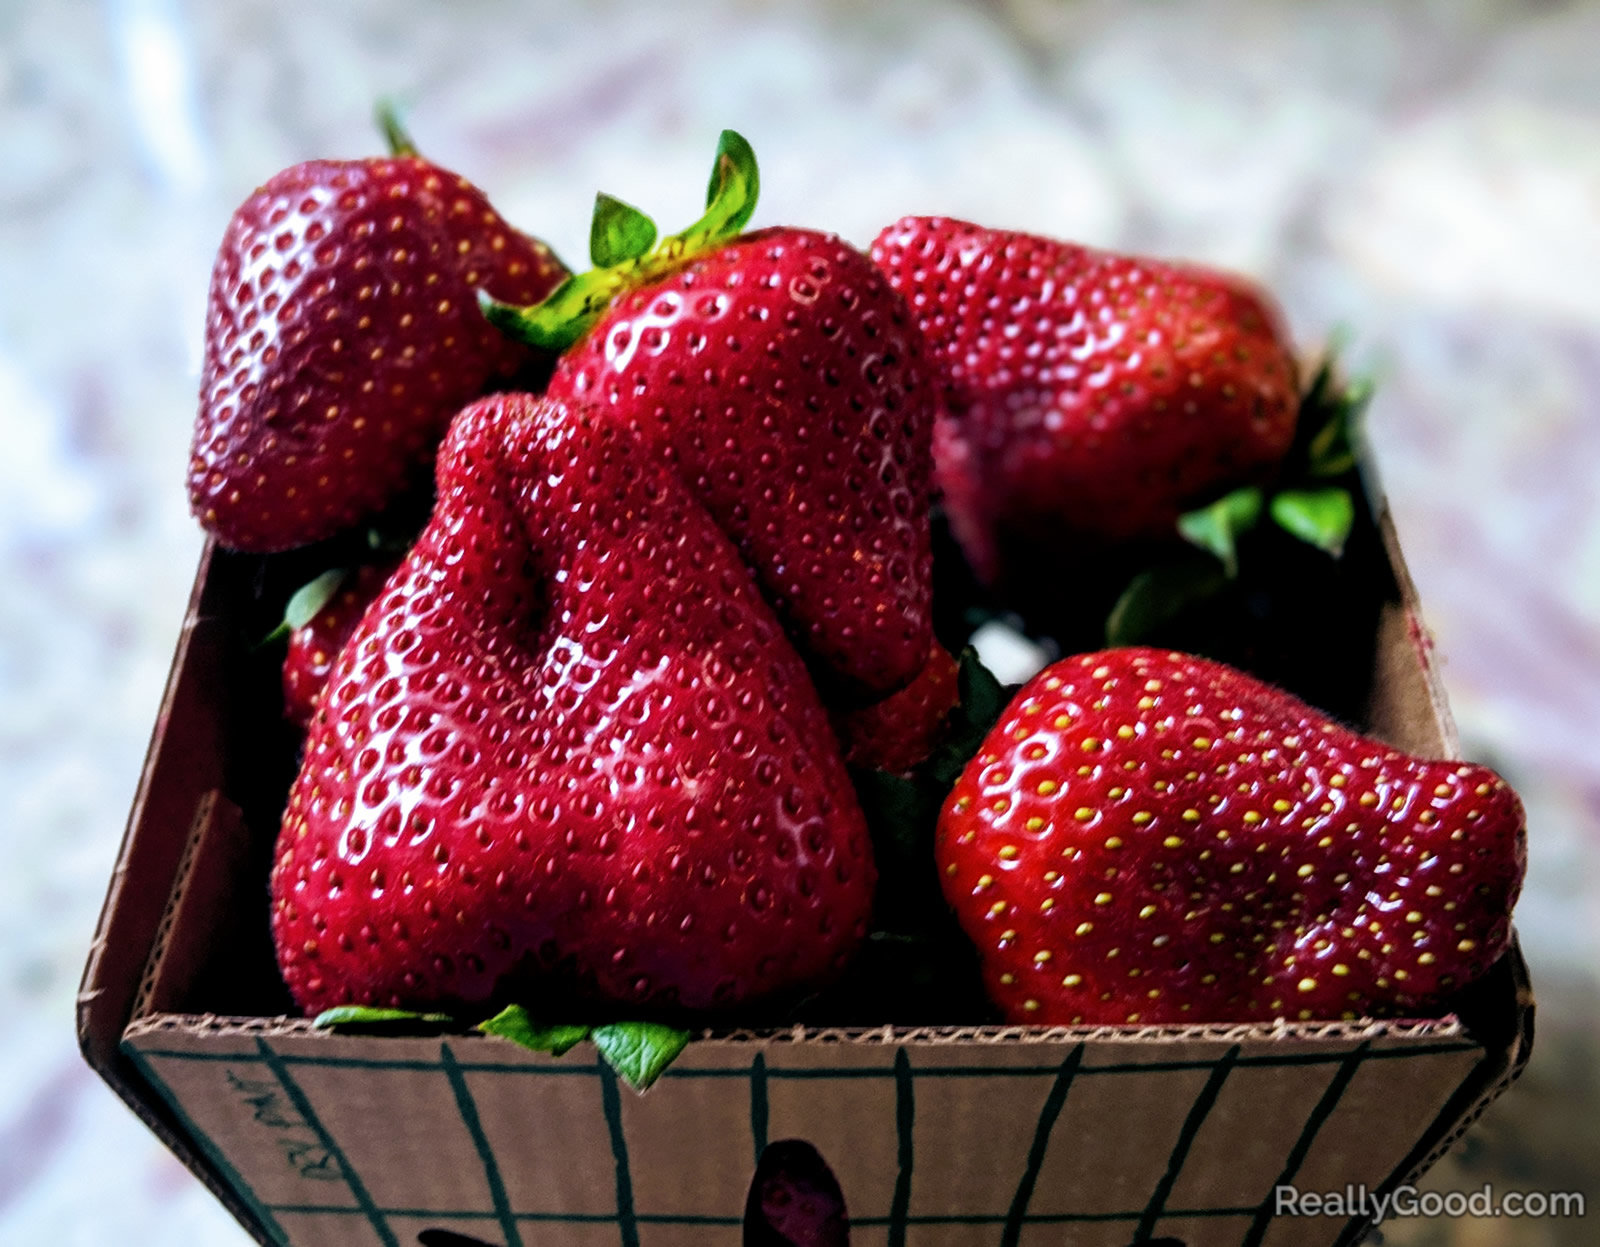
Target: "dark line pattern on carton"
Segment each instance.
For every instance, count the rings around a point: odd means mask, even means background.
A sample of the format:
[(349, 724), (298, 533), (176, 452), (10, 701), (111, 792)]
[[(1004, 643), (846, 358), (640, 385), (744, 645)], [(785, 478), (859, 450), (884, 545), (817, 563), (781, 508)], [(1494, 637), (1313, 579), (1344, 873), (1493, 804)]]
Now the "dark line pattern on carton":
[(621, 1105), (617, 1076), (603, 1058), (597, 1055), (595, 1064), (600, 1076), (603, 1111), (608, 1128), (615, 1167), (617, 1213), (616, 1218), (620, 1231), (621, 1247), (640, 1247), (634, 1203), (629, 1157), (621, 1115)]
[(447, 1074), (463, 1124), (470, 1135), (482, 1165), (496, 1216), (506, 1237), (506, 1247), (523, 1247), (494, 1153), (483, 1127), (472, 1096), (448, 1042), (441, 1042), (441, 1062)]
[(1017, 1247), (1025, 1218), (1049, 1144), (1051, 1133), (1064, 1104), (1085, 1050), (1085, 1045), (1081, 1042), (1062, 1062), (1055, 1081), (1043, 1104), (1027, 1158), (1025, 1169), (1008, 1211), (1000, 1241), (1000, 1247)]
[(755, 1160), (758, 1165), (768, 1142), (769, 1126), (768, 1073), (764, 1056), (758, 1052), (753, 1059), (750, 1070), (750, 1106), (751, 1128)]
[(398, 1241), (347, 1157), (317, 1116), (303, 1091), (294, 1080), (283, 1060), (263, 1039), (257, 1039), (258, 1049), (263, 1059), (304, 1121), (318, 1137), (322, 1145), (337, 1164), (356, 1203), (367, 1217), (380, 1242), (386, 1247), (399, 1247)]
[[(1030, 1214), (1023, 1219), (1025, 1225), (1136, 1222), (1143, 1216), (1143, 1210), (1100, 1213)], [(742, 1227), (743, 1217), (713, 1215), (636, 1213), (633, 1220), (636, 1225), (686, 1225), (716, 1227)], [(909, 1214), (903, 1219), (906, 1227), (955, 1225), (1004, 1226), (1010, 1214)], [(554, 1213), (522, 1212), (511, 1214), (519, 1222), (550, 1224), (617, 1224), (620, 1218), (610, 1213)], [(382, 1208), (385, 1217), (441, 1220), (492, 1220), (494, 1214), (478, 1210), (447, 1210), (416, 1208)], [(1211, 1218), (1251, 1218), (1259, 1206), (1164, 1210), (1164, 1217), (1172, 1219)], [(271, 1210), (282, 1215), (345, 1216), (364, 1215), (358, 1207), (335, 1205), (272, 1205)], [(887, 1227), (893, 1218), (887, 1216), (851, 1217), (852, 1227)]]
[[(862, 1227), (885, 1227), (887, 1245), (904, 1247), (906, 1226), (943, 1225), (1018, 1226), (1105, 1222), (1139, 1222), (1137, 1233), (1148, 1235), (1162, 1218), (1239, 1218), (1249, 1223), (1240, 1233), (1252, 1233), (1264, 1206), (1176, 1210), (1164, 1208), (1189, 1151), (1231, 1068), (1339, 1066), (1307, 1123), (1290, 1161), (1297, 1172), (1358, 1067), (1369, 1060), (1482, 1052), (1478, 1044), (1458, 1041), (1378, 1048), (1369, 1040), (1354, 1052), (1290, 1053), (1267, 1051), (1245, 1056), (1236, 1044), (1218, 1059), (1083, 1065), (1081, 1045), (1068, 1055), (1080, 1058), (1071, 1076), (1209, 1071), (1209, 1079), (1186, 1119), (1166, 1172), (1146, 1208), (1137, 1212), (1029, 1214), (1024, 1203), (1019, 1217), (1016, 1197), (1006, 1214), (911, 1215), (913, 1080), (908, 1048), (898, 1047), (892, 1067), (829, 1069), (771, 1067), (759, 1052), (748, 1066), (705, 1069), (668, 1069), (663, 1077), (677, 1079), (745, 1078), (750, 1086), (752, 1142), (758, 1159), (769, 1129), (767, 1087), (771, 1080), (816, 1080), (895, 1079), (900, 1170), (889, 1215), (853, 1218)], [(279, 1053), (258, 1039), (256, 1052), (144, 1049), (126, 1041), (124, 1047), (181, 1116), (176, 1095), (153, 1076), (148, 1059), (246, 1064), (265, 1061), (291, 1100), (326, 1145), (333, 1142), (311, 1117), (302, 1091), (289, 1080), (289, 1067), (416, 1071), (437, 1073), (598, 1077), (618, 1175), (618, 1213), (515, 1212), (497, 1202), (495, 1211), (377, 1208), (365, 1194), (342, 1152), (329, 1148), (358, 1206), (258, 1205), (263, 1225), (273, 1227), (272, 1212), (373, 1217), (383, 1242), (394, 1243), (381, 1219), (405, 1216), (456, 1219), (510, 1218), (511, 1222), (617, 1224), (623, 1247), (638, 1247), (640, 1224), (738, 1226), (741, 1217), (642, 1213), (635, 1208), (616, 1077), (603, 1063), (543, 1064), (462, 1061), (450, 1050), (450, 1064), (422, 1059), (388, 1060)], [(1065, 1062), (1057, 1065), (916, 1067), (916, 1078), (1052, 1077), (1060, 1085)], [(191, 1132), (215, 1154), (216, 1166), (249, 1203), (255, 1197), (213, 1142), (190, 1123)], [(1053, 1122), (1034, 1143), (1042, 1163)]]
[(1178, 1178), (1194, 1140), (1216, 1100), (1227, 1077), (1239, 1059), (1240, 1047), (1235, 1045), (1217, 1062), (1184, 1122), (1169, 1159), (1166, 1170), (1154, 1189), (1137, 1227), (1136, 1240), (1151, 1237), (1157, 1223), (1163, 1215), (1165, 1203)]
[(911, 1194), (914, 1160), (914, 1078), (907, 1049), (900, 1047), (896, 1052), (894, 1067), (896, 1095), (896, 1116), (898, 1173), (888, 1221), (887, 1247), (904, 1247)]
[(286, 1233), (274, 1218), (269, 1207), (262, 1202), (212, 1137), (200, 1128), (183, 1107), (180, 1097), (157, 1073), (146, 1056), (131, 1045), (124, 1044), (123, 1049), (155, 1091), (160, 1095), (184, 1129), (242, 1201), (249, 1207), (268, 1234), (280, 1243), (288, 1243)]
[(1274, 1214), (1274, 1192), (1277, 1187), (1290, 1184), (1298, 1173), (1323, 1125), (1335, 1110), (1356, 1073), (1367, 1057), (1369, 1044), (1363, 1044), (1346, 1057), (1308, 1117), (1301, 1134), (1291, 1151), (1283, 1169), (1265, 1195), (1241, 1247), (1259, 1247)]

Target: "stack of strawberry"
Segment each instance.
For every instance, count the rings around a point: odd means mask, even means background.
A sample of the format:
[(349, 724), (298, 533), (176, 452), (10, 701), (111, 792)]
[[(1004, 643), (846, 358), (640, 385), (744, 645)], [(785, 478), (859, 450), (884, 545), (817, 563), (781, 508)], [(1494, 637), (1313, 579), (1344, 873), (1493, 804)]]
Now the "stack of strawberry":
[(960, 544), (965, 578), (995, 607), (1105, 620), (1086, 568), (1117, 568), (1113, 635), (1150, 610), (1152, 553), (1197, 546), (1222, 580), (1259, 517), (1334, 552), (1350, 528), (1348, 399), (1321, 373), (1307, 399), (1271, 301), (1238, 279), (940, 219), (911, 217), (885, 229), (867, 256), (833, 236), (789, 227), (743, 233), (759, 189), (753, 153), (724, 133), (703, 219), (667, 239), (637, 209), (600, 195), (591, 240), (594, 270), (571, 276), (544, 245), (511, 229), (470, 184), (401, 148), (392, 158), (297, 165), (258, 189), (231, 222), (213, 275), (203, 390), (189, 480), (195, 514), (224, 546), (272, 553), (376, 523), (434, 476), (431, 515), (400, 558), (321, 577), (291, 604), (285, 704), (307, 732), (271, 872), (272, 927), (284, 982), (306, 1011), (441, 1010), (461, 1020), (520, 1005), (516, 1035), (551, 1048), (586, 1032), (553, 1021), (773, 1016), (860, 972), (869, 938), (924, 901), (958, 923), (992, 1006), (1012, 1022), (1075, 1023), (1323, 1018), (1435, 1011), (1504, 952), (1525, 853), (1516, 796), (1483, 768), (1402, 757), (1234, 668), (1177, 652), (1127, 646), (1064, 658), (1006, 700), (935, 615), (934, 512)]

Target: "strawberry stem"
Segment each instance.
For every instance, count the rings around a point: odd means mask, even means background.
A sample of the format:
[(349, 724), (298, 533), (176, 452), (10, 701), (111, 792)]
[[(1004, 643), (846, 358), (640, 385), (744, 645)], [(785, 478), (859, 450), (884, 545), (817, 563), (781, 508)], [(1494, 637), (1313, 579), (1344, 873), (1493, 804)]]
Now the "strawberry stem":
[(390, 97), (383, 97), (375, 104), (375, 120), (386, 141), (391, 155), (398, 158), (419, 156), (418, 150), (400, 119), (398, 106)]
[(525, 307), (499, 302), (480, 288), (477, 301), (487, 319), (510, 338), (544, 349), (562, 352), (584, 337), (619, 295), (662, 278), (737, 236), (752, 216), (759, 194), (759, 170), (753, 150), (744, 138), (730, 129), (721, 133), (708, 191), (706, 212), (684, 231), (656, 241), (654, 223), (640, 211), (602, 192), (597, 198), (591, 233), (591, 252), (596, 268), (570, 278), (541, 303)]

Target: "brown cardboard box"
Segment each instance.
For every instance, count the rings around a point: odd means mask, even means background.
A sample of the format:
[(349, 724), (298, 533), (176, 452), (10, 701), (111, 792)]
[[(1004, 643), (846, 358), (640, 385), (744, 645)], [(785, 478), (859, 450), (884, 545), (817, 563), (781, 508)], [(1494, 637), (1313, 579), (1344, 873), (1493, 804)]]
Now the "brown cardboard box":
[[(77, 1023), (87, 1060), (260, 1240), (304, 1247), (413, 1244), (432, 1227), (511, 1247), (734, 1247), (754, 1162), (769, 1139), (802, 1138), (815, 1143), (841, 1180), (858, 1247), (962, 1247), (1058, 1244), (1116, 1247), (1157, 1236), (1197, 1247), (1263, 1243), (1312, 1247), (1359, 1239), (1363, 1218), (1274, 1219), (1272, 1189), (1283, 1182), (1318, 1191), (1389, 1188), (1427, 1168), (1522, 1068), (1532, 1036), (1532, 1001), (1516, 947), (1450, 1018), (1429, 1021), (1126, 1028), (963, 1028), (713, 1033), (695, 1041), (649, 1094), (634, 1095), (586, 1045), (557, 1060), (479, 1035), (420, 1038), (329, 1035), (291, 1017), (266, 944), (265, 865), (286, 777), (258, 738), (274, 696), (247, 646), (261, 632), (262, 577), (295, 572), (208, 548), (203, 556), (164, 702), (85, 977)], [(1367, 728), (1411, 752), (1453, 756), (1457, 742), (1387, 514), (1364, 525), (1379, 584)]]

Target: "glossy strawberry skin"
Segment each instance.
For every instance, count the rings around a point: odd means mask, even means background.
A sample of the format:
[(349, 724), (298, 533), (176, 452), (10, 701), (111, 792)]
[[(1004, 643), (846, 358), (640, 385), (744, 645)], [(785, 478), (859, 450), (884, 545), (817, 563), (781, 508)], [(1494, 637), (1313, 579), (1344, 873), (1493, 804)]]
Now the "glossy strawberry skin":
[(324, 686), (339, 651), (354, 631), (367, 607), (378, 596), (395, 563), (364, 564), (350, 574), (320, 611), (310, 621), (289, 631), (282, 673), (284, 716), (301, 728), (308, 726), (314, 716)]
[(549, 1001), (549, 988), (637, 1012), (715, 1010), (816, 985), (838, 971), (867, 930), (875, 875), (867, 834), (824, 713), (805, 670), (730, 544), (678, 481), (628, 430), (582, 409), (514, 394), (473, 404), (455, 422), (438, 459), (439, 501), (430, 524), (341, 654), (310, 732), (282, 825), (272, 880), (273, 928), (284, 980), (308, 1013), (339, 1003), (469, 1008), (509, 997)]
[(954, 531), (981, 578), (991, 583), (1016, 577), (1062, 551), (1171, 537), (1181, 512), (1270, 472), (1292, 444), (1298, 404), (1296, 371), (1281, 317), (1266, 295), (1242, 279), (1190, 266), (1140, 259), (944, 218), (908, 217), (885, 229), (872, 245), (872, 257), (910, 304), (938, 373), (944, 410), (935, 442), (936, 475)]
[(1056, 1024), (1246, 1021), (1433, 1014), (1451, 993), (1483, 974), (1504, 951), (1525, 865), (1524, 816), (1515, 794), (1485, 768), (1449, 761), (1419, 761), (1341, 728), (1290, 696), (1220, 664), (1164, 651), (1131, 649), (1076, 656), (1049, 667), (1021, 690), (956, 785), (941, 814), (935, 849), (947, 898), (980, 950), (988, 992), (1011, 1021)]
[(927, 758), (941, 742), (948, 718), (959, 702), (959, 674), (956, 660), (935, 640), (921, 672), (910, 684), (876, 703), (834, 715), (847, 763), (906, 775)]
[(189, 468), (190, 505), (204, 527), (233, 549), (269, 552), (318, 541), (378, 511), (425, 473), (450, 417), (464, 404), (543, 356), (507, 339), (485, 321), (474, 298), (480, 286), (503, 298), (532, 301), (545, 297), (567, 274), (545, 245), (508, 227), (470, 182), (416, 157), (302, 163), (276, 175), (247, 199), (228, 224), (212, 273), (199, 406)]
[(563, 356), (549, 387), (551, 396), (591, 401), (658, 448), (734, 541), (801, 652), (824, 683), (856, 698), (881, 696), (910, 682), (922, 668), (931, 639), (931, 551), (928, 520), (933, 396), (916, 334), (902, 301), (863, 254), (833, 236), (797, 229), (773, 229), (747, 234), (620, 299), (582, 341)]

